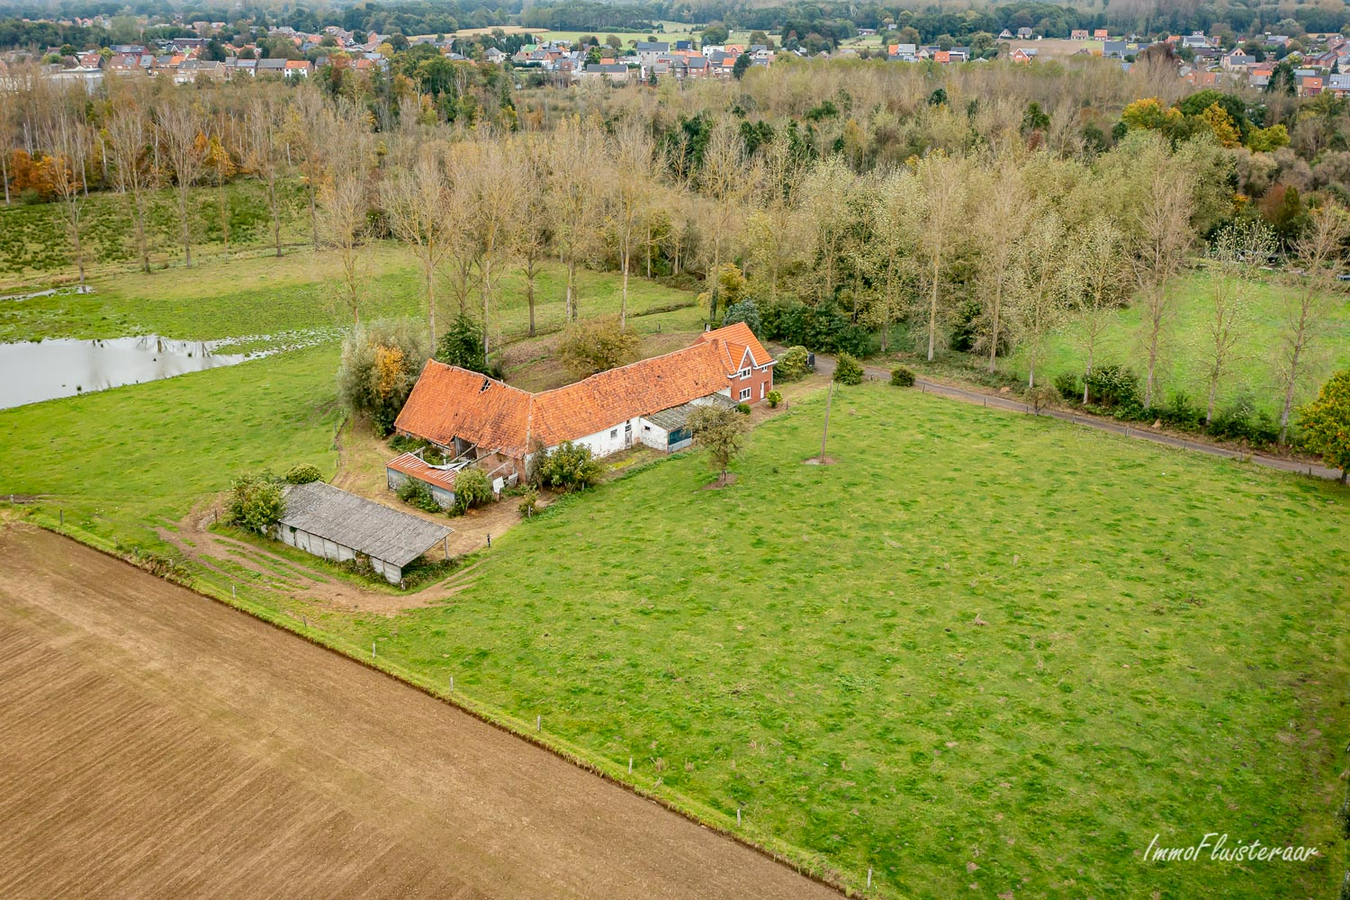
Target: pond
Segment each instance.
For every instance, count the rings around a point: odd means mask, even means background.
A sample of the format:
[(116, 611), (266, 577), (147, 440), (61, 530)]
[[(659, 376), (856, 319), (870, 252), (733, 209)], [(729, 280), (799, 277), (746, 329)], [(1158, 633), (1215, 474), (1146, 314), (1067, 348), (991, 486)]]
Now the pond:
[(173, 340), (151, 335), (100, 340), (54, 339), (31, 342), (0, 344), (0, 409), (115, 387), (155, 380), (242, 362), (258, 354), (215, 352), (221, 342)]

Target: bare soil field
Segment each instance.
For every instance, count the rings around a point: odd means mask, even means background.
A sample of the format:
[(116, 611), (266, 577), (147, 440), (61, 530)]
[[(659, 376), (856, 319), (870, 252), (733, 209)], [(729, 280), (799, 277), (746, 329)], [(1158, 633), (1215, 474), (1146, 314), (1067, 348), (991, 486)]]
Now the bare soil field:
[(278, 896), (490, 898), (830, 897), (838, 895), (747, 849), (379, 673), (46, 531), (12, 527), (0, 531), (0, 722), (0, 896), (12, 898), (68, 896), (211, 897)]

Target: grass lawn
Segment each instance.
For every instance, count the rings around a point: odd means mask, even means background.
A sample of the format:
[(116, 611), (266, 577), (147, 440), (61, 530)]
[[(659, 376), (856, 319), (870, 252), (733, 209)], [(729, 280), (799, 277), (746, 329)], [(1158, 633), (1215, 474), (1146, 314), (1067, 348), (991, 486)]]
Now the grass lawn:
[[(824, 404), (806, 400), (755, 433), (731, 489), (699, 490), (711, 478), (702, 455), (675, 458), (567, 503), (496, 541), (469, 586), (439, 604), (402, 614), (329, 619), (355, 647), (377, 642), (382, 657), (436, 685), (455, 675), (457, 691), (524, 722), (542, 714), (547, 730), (623, 778), (631, 756), (637, 785), (708, 808), (758, 841), (782, 843), (857, 886), (871, 867), (885, 896), (1155, 896), (1179, 898), (1324, 895), (1338, 882), (1343, 860), (1332, 817), (1345, 790), (1336, 777), (1346, 734), (1346, 638), (1338, 604), (1350, 579), (1350, 560), (1325, 551), (1350, 539), (1350, 495), (1340, 488), (1133, 443), (1060, 423), (988, 411), (870, 384), (835, 397), (829, 468), (800, 465), (817, 449)], [(1303, 864), (1140, 864), (1150, 839), (1185, 847), (1213, 830), (1237, 840), (1320, 845), (1330, 857)]]
[[(301, 330), (328, 329), (337, 332), (347, 321), (329, 302), (335, 288), (328, 276), (335, 264), (329, 253), (293, 249), (286, 256), (207, 261), (188, 269), (174, 269), (147, 275), (130, 271), (91, 280), (94, 294), (49, 296), (0, 304), (0, 342), (48, 337), (111, 337), (143, 333), (202, 340), (255, 335), (277, 335)], [(363, 318), (425, 314), (423, 284), (410, 252), (391, 243), (372, 247)], [(700, 316), (692, 293), (638, 278), (629, 279), (629, 313), (637, 330), (699, 330)], [(529, 319), (524, 280), (514, 269), (499, 281), (493, 318), (493, 337), (499, 341), (524, 337)], [(622, 278), (616, 274), (581, 270), (578, 275), (578, 303), (582, 317), (619, 314)], [(536, 324), (541, 331), (560, 330), (564, 321), (565, 269), (549, 264), (536, 281)], [(448, 321), (452, 303), (449, 285), (438, 285), (438, 320)], [(470, 313), (481, 313), (479, 296), (475, 290)]]
[[(1219, 407), (1245, 393), (1250, 394), (1257, 408), (1277, 417), (1279, 410), (1279, 392), (1271, 370), (1279, 355), (1283, 302), (1293, 289), (1271, 278), (1256, 284), (1245, 336), (1239, 344), (1232, 372), (1220, 386)], [(1204, 360), (1212, 289), (1210, 276), (1203, 270), (1196, 270), (1179, 279), (1175, 287), (1175, 312), (1160, 373), (1164, 400), (1181, 391), (1203, 409), (1209, 392)], [(1144, 376), (1147, 358), (1139, 339), (1140, 313), (1136, 306), (1119, 312), (1103, 339), (1097, 364), (1123, 364)], [(1309, 388), (1307, 399), (1331, 370), (1350, 366), (1350, 293), (1343, 298), (1333, 329), (1323, 340), (1318, 367), (1322, 375)], [(1047, 358), (1038, 366), (1038, 375), (1053, 377), (1063, 372), (1082, 373), (1084, 359), (1073, 323), (1069, 323), (1052, 342)], [(1024, 378), (1028, 372), (1024, 353), (1018, 352), (1006, 362), (1009, 369)]]
[(160, 546), (153, 528), (178, 520), (198, 502), (226, 488), (235, 475), (270, 467), (279, 472), (296, 463), (314, 463), (329, 477), (335, 468), (334, 435), (339, 419), (333, 377), (337, 359), (336, 347), (329, 345), (158, 381), (0, 411), (0, 493), (43, 495), (42, 505), (54, 516), (61, 508), (67, 522), (104, 539)]

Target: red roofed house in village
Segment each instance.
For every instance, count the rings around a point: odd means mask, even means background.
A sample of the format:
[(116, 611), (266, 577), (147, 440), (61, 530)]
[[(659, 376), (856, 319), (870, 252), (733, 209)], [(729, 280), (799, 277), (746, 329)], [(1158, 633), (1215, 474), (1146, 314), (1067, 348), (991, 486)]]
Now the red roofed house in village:
[[(772, 357), (743, 322), (701, 334), (692, 346), (597, 374), (561, 388), (534, 394), (468, 370), (428, 360), (394, 426), (398, 433), (430, 442), (457, 462), (441, 467), (428, 467), (404, 456), (388, 463), (390, 485), (408, 476), (448, 491), (454, 485), (438, 479), (471, 461), (505, 483), (525, 472), (526, 460), (541, 448), (550, 450), (567, 441), (588, 446), (600, 458), (641, 443), (666, 452), (681, 449), (693, 440), (686, 419), (699, 404), (759, 403), (772, 389)], [(437, 474), (426, 477), (426, 467)]]

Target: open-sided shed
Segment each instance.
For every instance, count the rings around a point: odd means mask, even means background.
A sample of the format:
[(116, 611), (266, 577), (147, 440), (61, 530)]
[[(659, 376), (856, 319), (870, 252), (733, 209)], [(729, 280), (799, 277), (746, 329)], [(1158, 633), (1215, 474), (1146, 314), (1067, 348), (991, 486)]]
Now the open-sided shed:
[(276, 537), (285, 543), (324, 558), (342, 562), (362, 556), (390, 583), (399, 584), (404, 568), (440, 543), (448, 558), (447, 538), (453, 529), (413, 515), (395, 510), (321, 482), (288, 486), (285, 492), (286, 510), (276, 529)]

